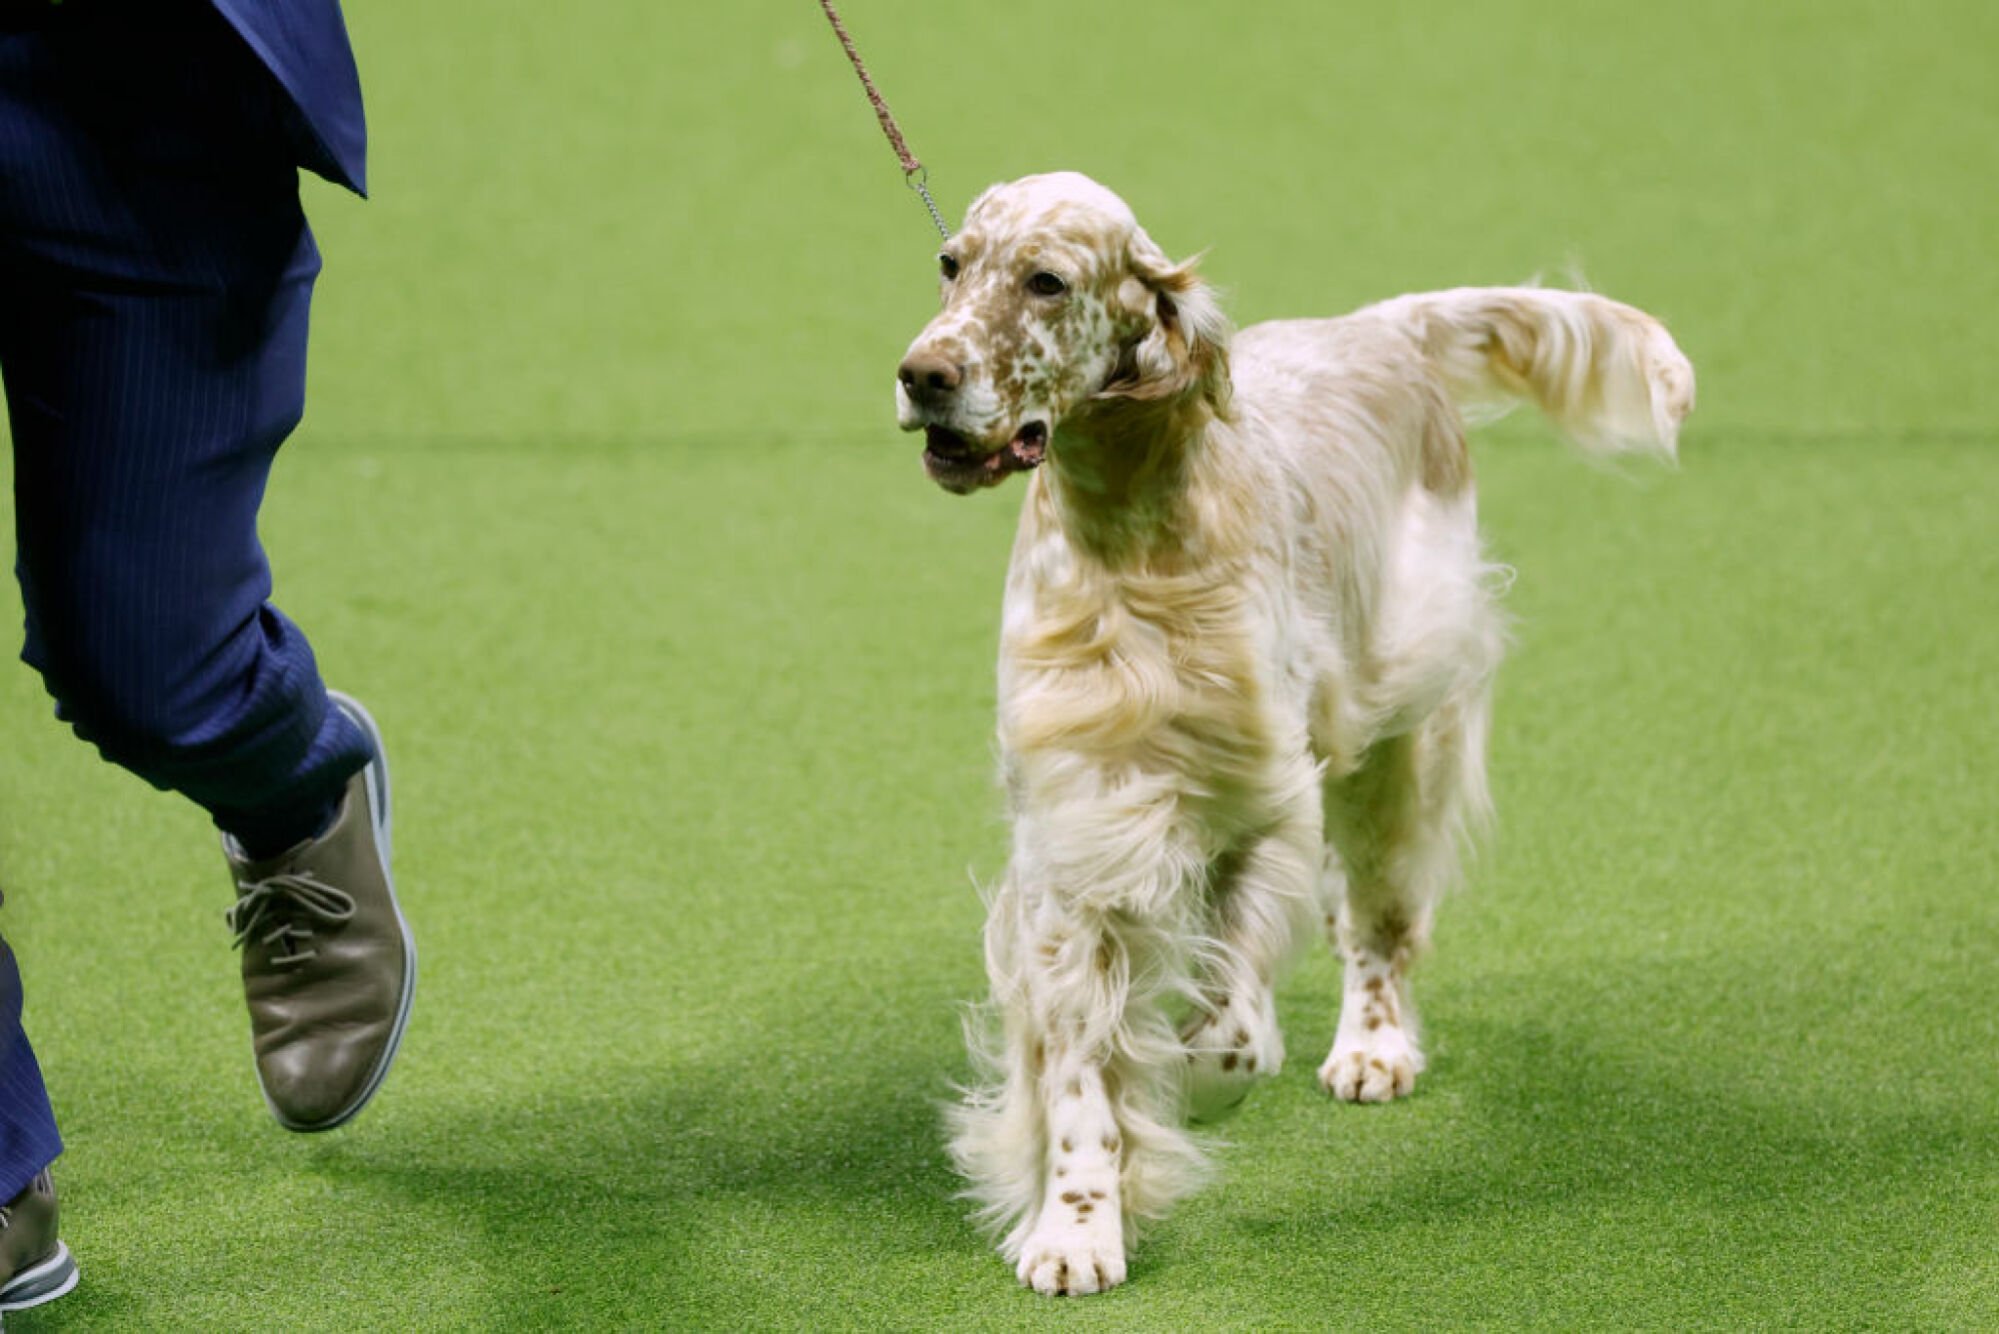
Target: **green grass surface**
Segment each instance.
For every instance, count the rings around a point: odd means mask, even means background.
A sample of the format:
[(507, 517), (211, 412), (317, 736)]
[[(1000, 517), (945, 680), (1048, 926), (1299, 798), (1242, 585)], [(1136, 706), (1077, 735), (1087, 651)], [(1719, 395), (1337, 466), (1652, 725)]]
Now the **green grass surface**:
[(1122, 190), (1171, 251), (1207, 246), (1239, 318), (1334, 311), (1397, 290), (1583, 269), (1600, 288), (1663, 313), (1703, 375), (1681, 472), (1624, 481), (1576, 464), (1523, 417), (1480, 441), (1481, 491), (1494, 549), (1520, 571), (1492, 756), (1502, 829), (1419, 977), (1433, 1060), (1414, 1100), (1382, 1109), (1329, 1106), (1310, 1073), (1331, 1036), (1336, 973), (1314, 953), (1283, 992), (1293, 1062), (1228, 1125), (1223, 1180), (1163, 1224), (1113, 1295), (1053, 1304), (1018, 1290), (954, 1201), (934, 1108), (964, 1069), (955, 1005), (981, 991), (976, 893), (1004, 850), (989, 747), (998, 586), (1019, 489), (960, 502), (929, 487), (889, 419), (889, 371), (931, 304), (929, 237), (814, 7), (355, 3), (350, 15), (372, 103), (375, 201), (310, 192), (325, 251), (308, 422), (281, 460), (263, 522), (284, 606), (310, 629), (327, 674), (376, 710), (396, 764), (398, 877), (422, 947), (423, 979), (403, 1056), (378, 1102), (351, 1129), (304, 1139), (279, 1132), (257, 1098), (222, 909), (229, 890), (202, 815), (102, 764), (55, 723), (29, 670), (0, 671), (0, 925), (21, 955), (35, 1036), (71, 1147), (58, 1169), (84, 1286), (8, 1328), (612, 1328), (1991, 1327), (1999, 1323), (1999, 781), (1999, 375), (1997, 12), (1990, 5), (1470, 3), (1337, 12), (1320, 6), (847, 5), (847, 16), (953, 213), (988, 179), (1077, 165)]

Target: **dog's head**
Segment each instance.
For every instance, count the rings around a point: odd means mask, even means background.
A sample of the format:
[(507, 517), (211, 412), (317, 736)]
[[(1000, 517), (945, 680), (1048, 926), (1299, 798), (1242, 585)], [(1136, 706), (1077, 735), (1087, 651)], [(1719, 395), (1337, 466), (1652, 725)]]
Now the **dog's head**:
[(1227, 406), (1227, 323), (1209, 289), (1194, 274), (1192, 261), (1175, 264), (1139, 227), (1129, 207), (1112, 192), (1076, 172), (1032, 176), (991, 188), (972, 202), (963, 229), (939, 254), (943, 309), (912, 343), (898, 371), (898, 425), (926, 432), (925, 467), (935, 482), (958, 494), (968, 493), (1040, 464), (1059, 421), (1124, 402), (1201, 398), (1217, 411)]

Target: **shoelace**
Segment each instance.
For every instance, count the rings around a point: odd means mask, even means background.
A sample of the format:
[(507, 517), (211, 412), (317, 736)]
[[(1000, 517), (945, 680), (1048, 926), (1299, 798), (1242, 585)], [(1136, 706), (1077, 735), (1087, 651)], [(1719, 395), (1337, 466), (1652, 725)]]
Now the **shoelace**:
[(353, 918), (357, 906), (351, 895), (304, 872), (280, 872), (255, 881), (238, 881), (239, 899), (225, 914), (225, 922), (234, 933), (233, 947), (244, 948), (252, 939), (272, 949), (268, 962), (277, 967), (293, 966), (316, 957), (316, 951), (307, 946), (314, 933), (311, 921), (334, 926)]

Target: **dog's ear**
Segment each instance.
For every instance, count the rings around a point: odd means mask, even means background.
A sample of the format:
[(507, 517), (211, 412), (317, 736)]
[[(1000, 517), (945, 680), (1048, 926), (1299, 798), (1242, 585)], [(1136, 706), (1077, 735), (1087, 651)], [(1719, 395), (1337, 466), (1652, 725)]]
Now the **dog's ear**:
[(1156, 400), (1194, 394), (1204, 398), (1218, 414), (1227, 414), (1230, 392), (1228, 353), (1230, 326), (1211, 288), (1195, 274), (1198, 256), (1176, 264), (1141, 229), (1134, 232), (1126, 253), (1129, 273), (1118, 294), (1127, 314), (1139, 323), (1139, 330), (1126, 338), (1118, 365), (1099, 397)]

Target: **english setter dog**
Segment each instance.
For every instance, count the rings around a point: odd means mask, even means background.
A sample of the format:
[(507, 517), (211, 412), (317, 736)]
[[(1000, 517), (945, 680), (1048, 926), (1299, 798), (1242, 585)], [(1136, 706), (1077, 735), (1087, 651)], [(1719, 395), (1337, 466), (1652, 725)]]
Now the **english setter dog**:
[(1134, 1230), (1200, 1181), (1205, 1158), (1183, 1124), (1223, 1112), (1284, 1059), (1272, 986), (1295, 941), (1320, 922), (1344, 963), (1343, 1003), (1319, 1081), (1337, 1100), (1376, 1103), (1408, 1094), (1424, 1063), (1407, 975), (1466, 841), (1489, 817), (1484, 765), (1492, 680), (1504, 646), (1494, 567), (1481, 554), (1464, 416), (1531, 400), (1585, 452), (1671, 454), (1694, 395), (1693, 369), (1658, 321), (1600, 295), (1520, 288), (1464, 289), (1394, 298), (1342, 318), (1272, 321), (1235, 333), (1190, 262), (1171, 262), (1118, 196), (1083, 175), (1031, 176), (984, 192), (941, 254), (943, 308), (914, 341), (899, 369), (898, 424), (924, 433), (927, 474), (961, 495), (1031, 470), (1003, 598), (997, 724), (1012, 830), (1010, 862), (991, 900), (984, 952), (1002, 1035), (975, 1047), (989, 1078), (954, 1111), (953, 1155), (1021, 1281), (1044, 1294), (1089, 1294), (1121, 1283)]

